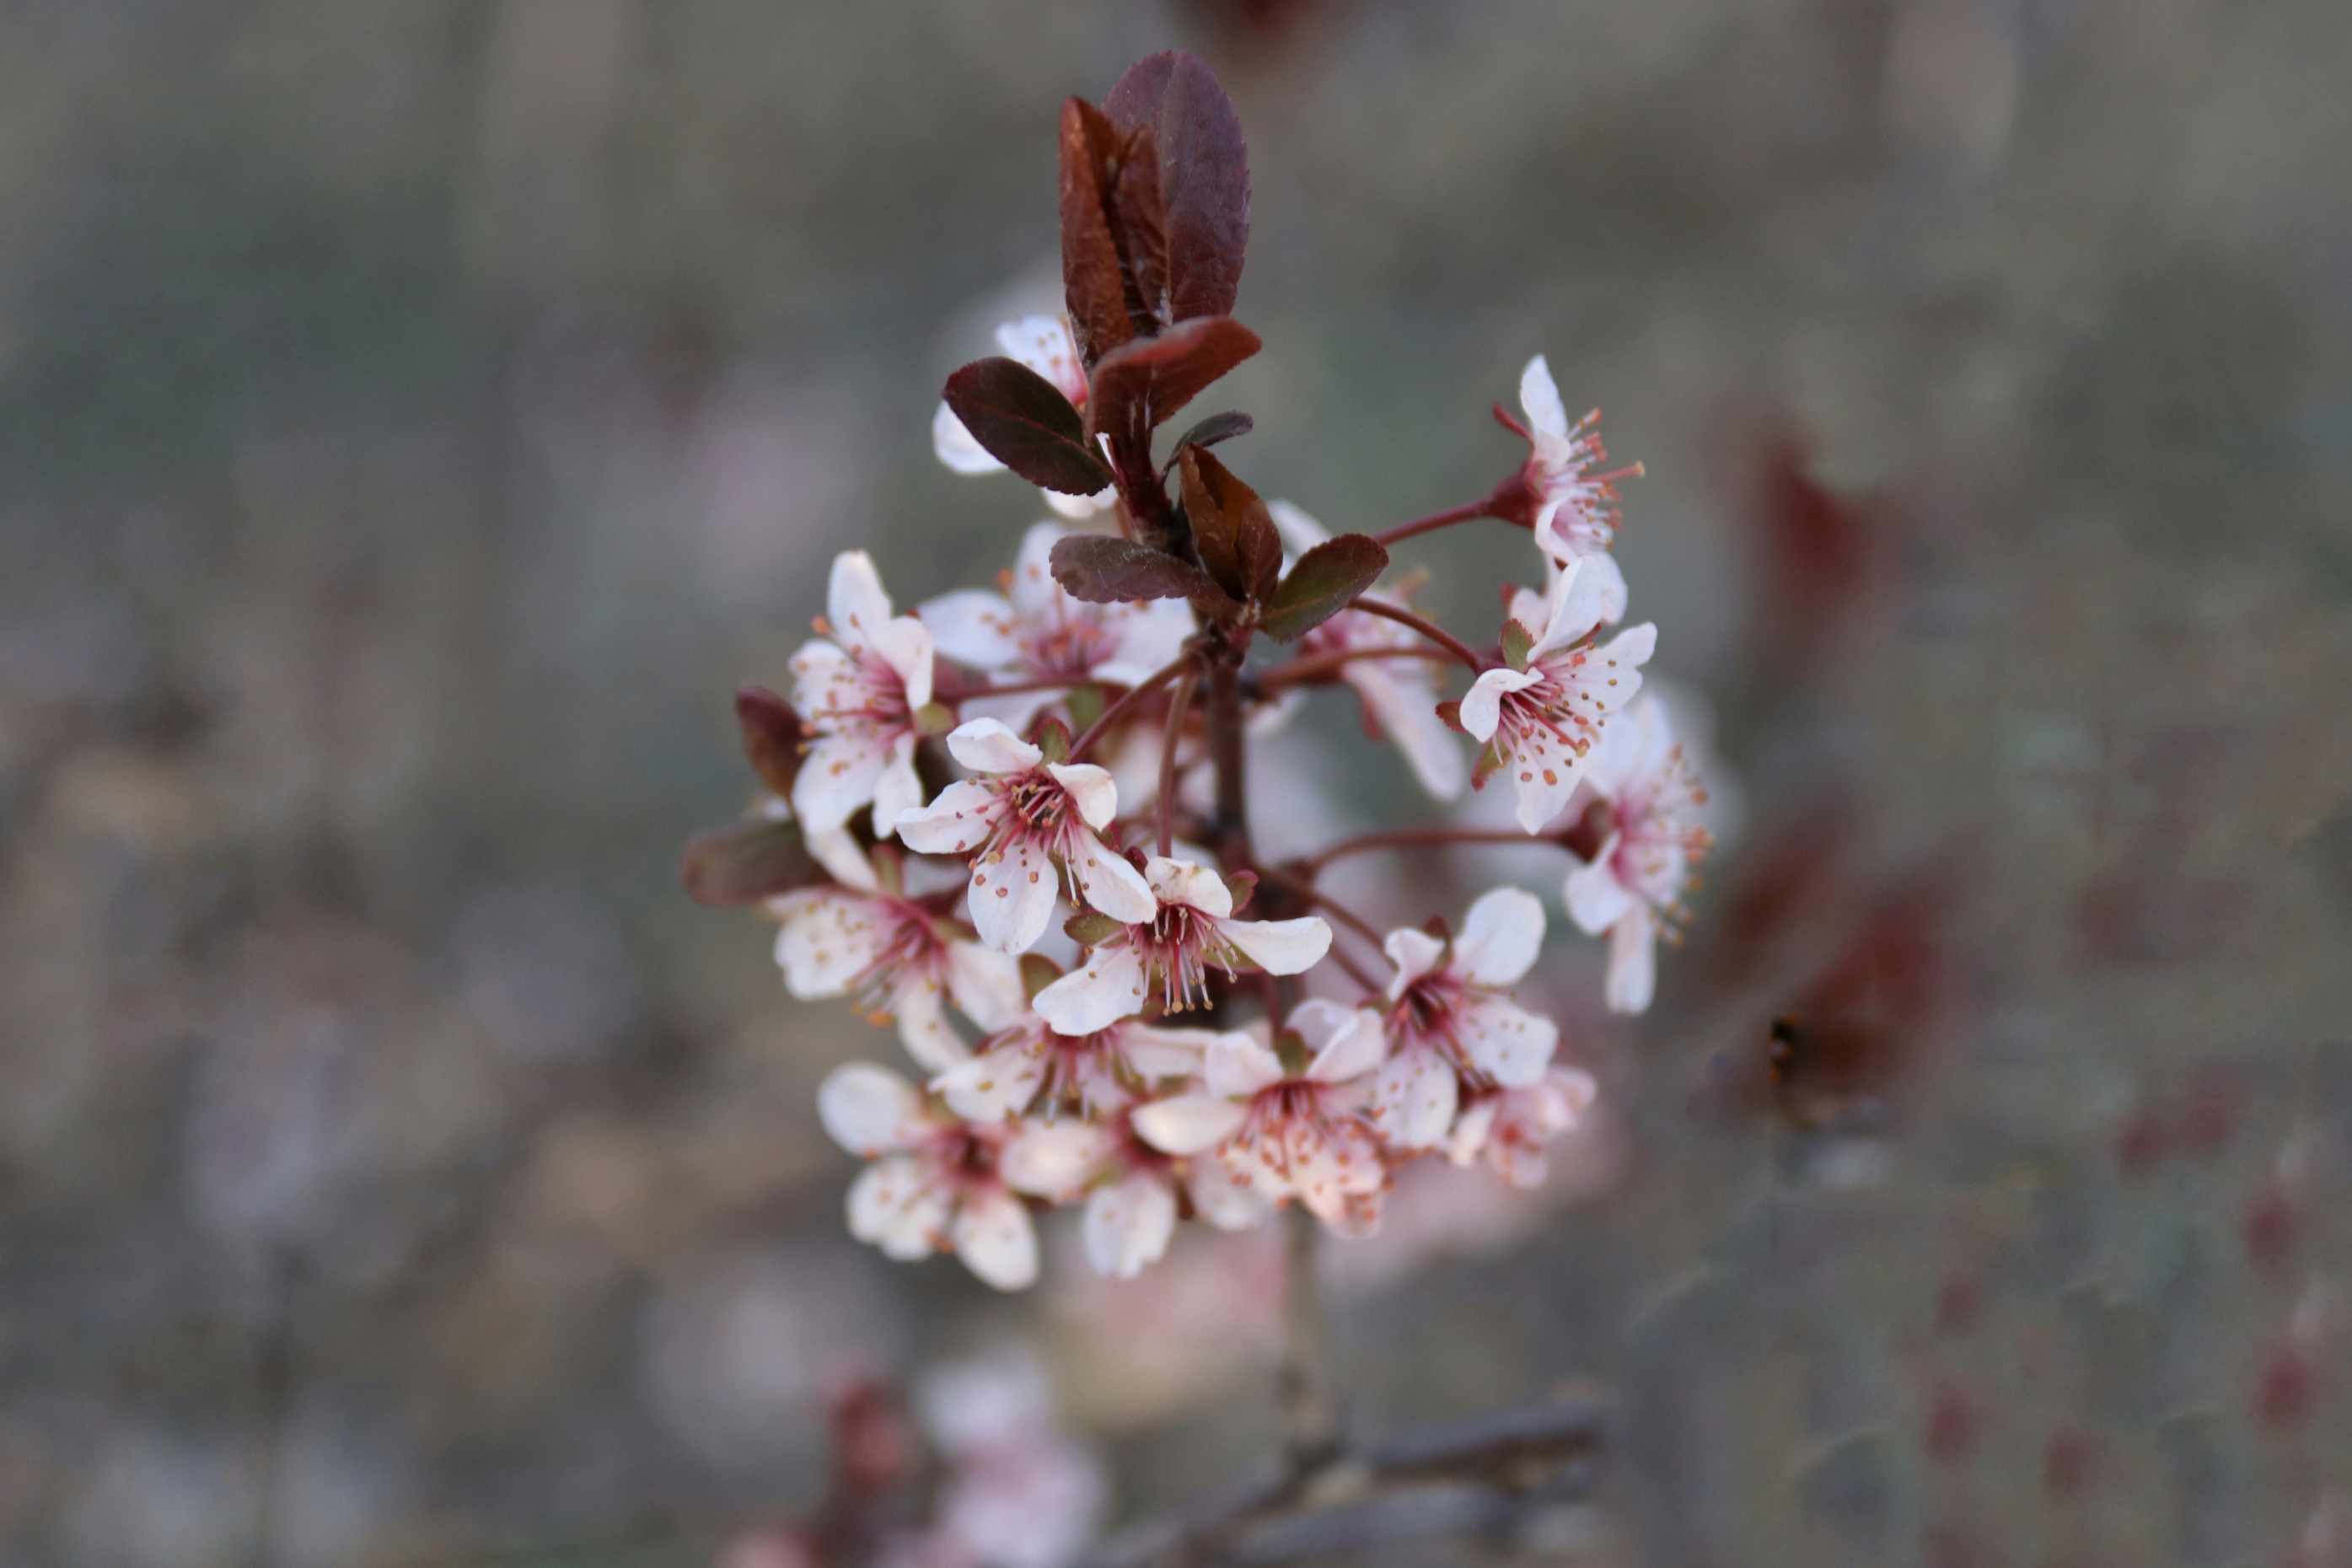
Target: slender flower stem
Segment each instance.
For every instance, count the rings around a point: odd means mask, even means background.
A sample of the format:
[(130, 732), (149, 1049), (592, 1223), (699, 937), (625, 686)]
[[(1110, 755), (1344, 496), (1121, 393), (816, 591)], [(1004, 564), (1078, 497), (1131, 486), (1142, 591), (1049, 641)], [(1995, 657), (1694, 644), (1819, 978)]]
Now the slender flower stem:
[(1215, 847), (1222, 862), (1228, 868), (1244, 868), (1253, 863), (1247, 812), (1244, 707), (1241, 700), (1238, 667), (1221, 660), (1211, 670), (1207, 723), (1209, 748), (1215, 773)]
[(1171, 704), (1160, 764), (1156, 810), (1157, 823), (1157, 852), (1162, 858), (1171, 855), (1173, 838), (1173, 812), (1177, 773), (1177, 752), (1198, 680), (1197, 672), (1188, 672), (1178, 682)]
[(1439, 626), (1408, 610), (1360, 596), (1349, 604), (1350, 608), (1396, 622), (1437, 643), (1475, 674), (1482, 673), (1486, 666), (1475, 650)]
[(1436, 531), (1458, 523), (1491, 515), (1492, 497), (1436, 512), (1393, 527), (1373, 536), (1376, 541), (1385, 546), (1424, 533)]
[(1335, 679), (1347, 665), (1374, 659), (1408, 658), (1444, 660), (1453, 658), (1448, 650), (1438, 647), (1408, 647), (1389, 648), (1357, 648), (1293, 659), (1264, 670), (1257, 678), (1260, 691), (1278, 690), (1293, 685)]
[(1124, 695), (1111, 702), (1102, 714), (1072, 744), (1068, 759), (1073, 763), (1083, 760), (1087, 752), (1114, 721), (1121, 718), (1134, 706), (1195, 666), (1194, 656), (1187, 651), (1128, 690)]
[(1319, 1223), (1302, 1205), (1294, 1205), (1285, 1212), (1286, 1284), (1284, 1310), (1284, 1359), (1278, 1385), (1293, 1465), (1302, 1469), (1318, 1468), (1337, 1453), (1339, 1444), (1339, 1412), (1318, 1264)]

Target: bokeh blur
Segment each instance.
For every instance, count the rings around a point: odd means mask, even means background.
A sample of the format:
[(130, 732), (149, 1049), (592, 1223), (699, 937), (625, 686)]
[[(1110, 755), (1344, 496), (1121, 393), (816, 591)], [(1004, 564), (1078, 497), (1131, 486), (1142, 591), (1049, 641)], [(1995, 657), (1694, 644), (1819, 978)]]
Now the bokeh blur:
[[(1013, 1341), (1035, 1347), (1129, 1518), (1236, 1469), (1276, 1435), (1267, 1381), (1279, 1258), (1254, 1241), (1191, 1236), (1136, 1287), (1095, 1282), (1056, 1226), (1038, 1289), (999, 1299), (949, 1260), (893, 1266), (842, 1233), (848, 1161), (816, 1126), (814, 1083), (889, 1034), (782, 995), (761, 921), (682, 896), (678, 847), (750, 798), (729, 701), (738, 681), (782, 684), (835, 550), (870, 544), (901, 605), (992, 577), (1041, 509), (1012, 479), (959, 479), (929, 451), (938, 385), (1000, 320), (1055, 296), (1055, 117), (1153, 48), (1193, 47), (1225, 79), (1253, 143), (1255, 238), (1238, 310), (1268, 346), (1223, 389), (1258, 421), (1228, 460), (1336, 528), (1378, 528), (1485, 492), (1521, 450), (1485, 414), (1538, 350), (1639, 479), (1618, 552), (1687, 711), (1711, 704), (1725, 795), (1742, 807), (1644, 1019), (1601, 1011), (1601, 948), (1559, 921), (1533, 986), (1604, 1091), (1534, 1201), (1415, 1179), (1380, 1240), (1334, 1248), (1341, 1363), (1362, 1430), (1586, 1389), (1619, 1411), (1592, 1499), (1479, 1559), (1591, 1564), (2331, 1564), (2352, 1560), (2352, 6), (2326, 0), (1200, 0), (1088, 5), (1048, 0), (6, 0), (0, 7), (0, 1528), (11, 1564), (694, 1564), (817, 1492), (829, 1393)], [(1262, 836), (1288, 849), (1430, 805), (1332, 696), (1279, 740), (1258, 780)], [(1382, 918), (1454, 910), (1496, 877), (1559, 897), (1557, 858), (1361, 861), (1350, 894)], [(1528, 541), (1491, 523), (1404, 546), (1448, 620), (1485, 628)]]

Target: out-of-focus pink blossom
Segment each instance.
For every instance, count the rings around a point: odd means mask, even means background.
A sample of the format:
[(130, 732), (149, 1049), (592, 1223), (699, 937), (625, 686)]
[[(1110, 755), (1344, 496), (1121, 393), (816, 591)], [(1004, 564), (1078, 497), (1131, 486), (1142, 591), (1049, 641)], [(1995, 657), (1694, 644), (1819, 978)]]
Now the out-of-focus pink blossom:
[(1542, 1186), (1550, 1173), (1546, 1146), (1559, 1134), (1575, 1128), (1597, 1096), (1598, 1086), (1591, 1075), (1579, 1068), (1553, 1066), (1533, 1083), (1514, 1089), (1496, 1088), (1475, 1094), (1464, 1103), (1445, 1147), (1447, 1157), (1456, 1166), (1468, 1167), (1482, 1157), (1503, 1181), (1515, 1187), (1529, 1190)]
[(1490, 890), (1470, 908), (1460, 936), (1449, 942), (1419, 930), (1392, 931), (1384, 946), (1394, 966), (1381, 1018), (1389, 1047), (1374, 1091), (1376, 1123), (1388, 1142), (1405, 1151), (1433, 1148), (1448, 1139), (1462, 1096), (1539, 1083), (1556, 1047), (1558, 1031), (1551, 1020), (1520, 1007), (1500, 993), (1525, 976), (1540, 950), (1547, 922), (1541, 902), (1520, 889)]
[(825, 636), (805, 643), (792, 658), (795, 707), (816, 736), (793, 785), (793, 809), (811, 831), (840, 828), (859, 807), (872, 804), (876, 835), (887, 837), (899, 814), (921, 804), (921, 787), (913, 765), (917, 712), (931, 701), (934, 656), (930, 632), (914, 616), (897, 616), (869, 557), (860, 550), (837, 555), (831, 572)]
[(819, 1089), (819, 1112), (827, 1131), (847, 1151), (874, 1161), (849, 1190), (847, 1214), (851, 1234), (904, 1262), (950, 1248), (979, 1279), (1001, 1290), (1022, 1289), (1034, 1280), (1037, 1266), (1036, 1237), (1029, 1215), (999, 1173), (999, 1159), (1011, 1132), (1004, 1124), (966, 1122), (930, 1104), (899, 1075), (872, 1063), (849, 1063), (833, 1071)]
[(1656, 938), (1687, 915), (1679, 900), (1691, 881), (1691, 868), (1713, 842), (1701, 818), (1708, 795), (1675, 736), (1665, 705), (1652, 696), (1635, 702), (1602, 739), (1589, 760), (1584, 781), (1610, 805), (1611, 833), (1591, 862), (1569, 873), (1564, 890), (1570, 916), (1587, 934), (1609, 933), (1612, 946), (1605, 998), (1612, 1010), (1632, 1014), (1643, 1012), (1654, 999)]

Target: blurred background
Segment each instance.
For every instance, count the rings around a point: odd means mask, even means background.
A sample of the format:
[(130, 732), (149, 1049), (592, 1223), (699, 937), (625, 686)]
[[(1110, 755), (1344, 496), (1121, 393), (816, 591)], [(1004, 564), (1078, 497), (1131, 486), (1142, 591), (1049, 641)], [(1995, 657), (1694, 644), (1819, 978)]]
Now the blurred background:
[[(848, 1161), (817, 1129), (812, 1090), (835, 1062), (898, 1048), (845, 1010), (785, 998), (759, 920), (684, 899), (677, 849), (750, 797), (729, 703), (738, 681), (782, 684), (835, 550), (870, 544), (901, 605), (991, 577), (1042, 509), (1016, 481), (951, 476), (928, 449), (939, 384), (1004, 317), (1053, 298), (1057, 108), (1157, 47), (1193, 47), (1224, 77), (1252, 140), (1255, 240), (1239, 307), (1267, 349), (1222, 390), (1259, 422), (1228, 460), (1336, 528), (1376, 529), (1484, 492), (1523, 450), (1485, 415), (1538, 350), (1636, 480), (1618, 551), (1680, 700), (1714, 710), (1717, 775), (1742, 807), (1644, 1019), (1600, 1012), (1601, 945), (1557, 923), (1533, 983), (1604, 1096), (1532, 1201), (1414, 1179), (1381, 1240), (1334, 1249), (1341, 1363), (1364, 1431), (1582, 1389), (1620, 1409), (1591, 1500), (1479, 1559), (1604, 1564), (2345, 1564), (2352, 1544), (2352, 9), (2323, 0), (1199, 0), (1102, 5), (936, 0), (859, 6), (672, 0), (6, 0), (0, 14), (0, 1540), (22, 1564), (687, 1564), (817, 1493), (829, 1391), (1012, 1342), (1035, 1347), (1128, 1518), (1215, 1480), (1272, 1442), (1273, 1254), (1196, 1236), (1132, 1290), (1093, 1282), (1056, 1225), (1038, 1290), (999, 1299), (948, 1260), (897, 1267), (842, 1233)], [(1261, 841), (1295, 848), (1430, 806), (1333, 696), (1281, 738), (1260, 775)], [(1482, 629), (1528, 542), (1490, 523), (1405, 546), (1444, 618)], [(1558, 899), (1559, 865), (1528, 857), (1408, 868), (1422, 915), (1507, 875)], [(1360, 901), (1402, 915), (1399, 866), (1363, 863)]]

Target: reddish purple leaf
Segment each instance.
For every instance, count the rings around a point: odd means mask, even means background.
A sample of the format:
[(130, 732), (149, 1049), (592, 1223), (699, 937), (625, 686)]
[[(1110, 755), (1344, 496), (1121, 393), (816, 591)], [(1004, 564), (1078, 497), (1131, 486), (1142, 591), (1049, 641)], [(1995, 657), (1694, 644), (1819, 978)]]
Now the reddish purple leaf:
[(946, 403), (980, 445), (1020, 477), (1044, 488), (1066, 494), (1092, 495), (1110, 483), (1110, 470), (1087, 446), (1082, 416), (1056, 387), (1017, 361), (999, 355), (968, 363), (951, 375), (943, 390)]
[(1254, 429), (1254, 419), (1246, 414), (1238, 412), (1223, 412), (1201, 420), (1178, 437), (1171, 454), (1171, 461), (1186, 447), (1205, 448), (1247, 434)]
[(1092, 604), (1171, 598), (1223, 597), (1217, 584), (1198, 567), (1177, 557), (1129, 540), (1106, 535), (1072, 535), (1056, 542), (1051, 553), (1051, 570), (1055, 580), (1075, 597)]
[(1139, 333), (1155, 334), (1173, 323), (1168, 301), (1170, 282), (1167, 219), (1161, 187), (1161, 172), (1154, 128), (1146, 123), (1127, 129), (1110, 202), (1110, 229), (1134, 289), (1128, 302), (1144, 319), (1136, 325)]
[(803, 748), (807, 734), (794, 708), (775, 693), (757, 685), (747, 685), (739, 689), (734, 701), (746, 754), (766, 788), (780, 799), (789, 799), (804, 754)]
[(1279, 572), (1279, 536), (1259, 495), (1208, 453), (1196, 447), (1186, 447), (1180, 461), (1183, 499), (1196, 549), (1204, 568), (1230, 595), (1237, 599), (1256, 599), (1274, 586), (1273, 572)]
[(828, 880), (827, 873), (805, 850), (800, 827), (793, 822), (753, 819), (704, 831), (689, 840), (683, 860), (682, 879), (687, 890), (697, 902), (715, 906), (740, 906)]
[(1388, 565), (1388, 552), (1376, 540), (1362, 534), (1342, 534), (1312, 548), (1303, 555), (1265, 602), (1262, 628), (1277, 643), (1296, 640), (1344, 607), (1374, 583)]
[(1165, 422), (1201, 391), (1258, 351), (1262, 342), (1254, 331), (1227, 317), (1212, 317), (1181, 324), (1160, 337), (1132, 341), (1101, 358), (1094, 372), (1088, 415), (1093, 429), (1139, 436)]
[(1102, 174), (1118, 143), (1118, 134), (1099, 110), (1075, 97), (1065, 103), (1060, 139), (1060, 221), (1066, 306), (1081, 359), (1087, 366), (1134, 335), (1118, 253), (1108, 222)]
[(1104, 113), (1123, 131), (1148, 124), (1154, 129), (1160, 164), (1159, 187), (1165, 206), (1168, 319), (1178, 321), (1230, 314), (1237, 294), (1247, 238), (1250, 192), (1245, 144), (1234, 107), (1207, 67), (1190, 54), (1162, 53), (1139, 61), (1126, 73), (1105, 100)]

